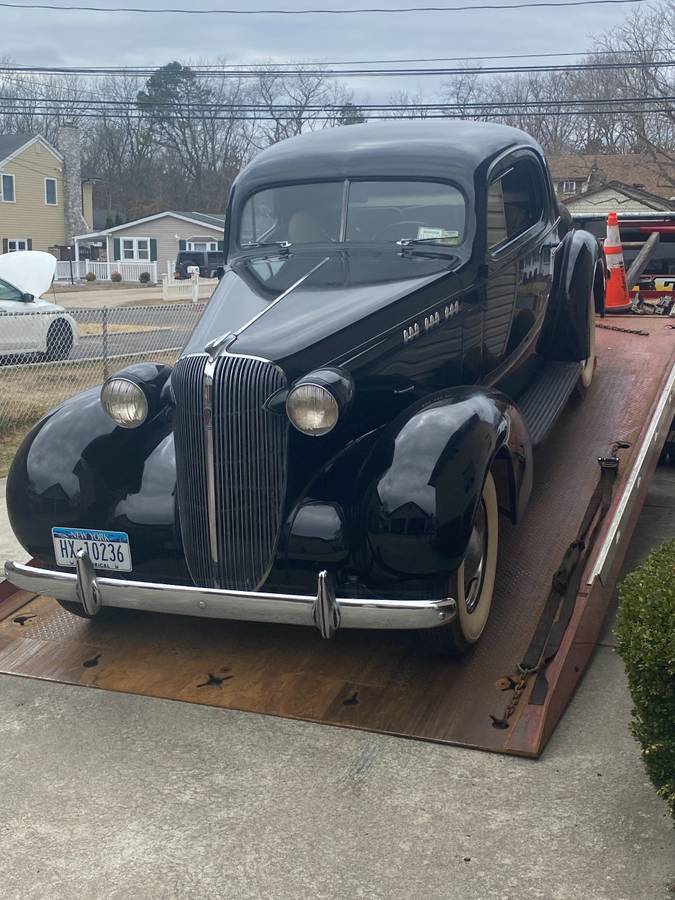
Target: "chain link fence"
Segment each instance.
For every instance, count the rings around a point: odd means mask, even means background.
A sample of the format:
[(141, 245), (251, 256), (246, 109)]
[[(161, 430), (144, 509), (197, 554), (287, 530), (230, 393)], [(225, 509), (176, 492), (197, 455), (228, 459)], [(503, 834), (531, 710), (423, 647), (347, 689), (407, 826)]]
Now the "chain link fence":
[(5, 474), (18, 445), (25, 434), (41, 416), (64, 400), (81, 390), (102, 383), (110, 374), (135, 362), (149, 361), (173, 364), (201, 315), (206, 304), (173, 304), (167, 305), (105, 308), (69, 309), (63, 312), (0, 313), (0, 475)]

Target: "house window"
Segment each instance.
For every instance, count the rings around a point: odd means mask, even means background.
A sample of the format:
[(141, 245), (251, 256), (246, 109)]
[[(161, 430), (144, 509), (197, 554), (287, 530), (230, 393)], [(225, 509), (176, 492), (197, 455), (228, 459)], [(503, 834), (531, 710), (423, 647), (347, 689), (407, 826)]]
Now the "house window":
[(9, 239), (7, 242), (7, 251), (10, 252), (20, 251), (29, 249), (28, 245), (29, 243), (28, 239)]
[(57, 182), (55, 178), (45, 178), (45, 205), (57, 205)]
[(148, 238), (130, 238), (122, 240), (122, 259), (126, 261), (143, 260), (150, 260), (150, 242)]
[(564, 194), (572, 194), (576, 192), (576, 181), (562, 181), (561, 192)]
[(3, 202), (15, 202), (15, 184), (14, 175), (6, 174), (1, 175), (1, 198)]
[(201, 241), (187, 241), (187, 250), (191, 252), (217, 252), (218, 248), (217, 242)]

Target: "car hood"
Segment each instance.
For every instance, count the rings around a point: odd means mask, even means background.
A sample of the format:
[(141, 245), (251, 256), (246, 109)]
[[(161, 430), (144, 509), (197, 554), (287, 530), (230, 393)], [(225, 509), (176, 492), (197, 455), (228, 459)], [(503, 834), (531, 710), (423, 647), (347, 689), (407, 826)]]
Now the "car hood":
[(329, 355), (337, 355), (404, 321), (419, 308), (419, 294), (460, 267), (463, 260), (449, 254), (401, 254), (392, 248), (369, 250), (320, 250), (255, 257), (239, 260), (226, 272), (186, 348), (185, 353), (202, 353), (208, 342), (229, 332), (236, 336), (228, 347), (230, 353), (260, 356), (280, 363), (326, 341), (331, 344)]
[(18, 251), (0, 255), (0, 278), (8, 282), (22, 292), (30, 294), (37, 298), (48, 290), (54, 278), (56, 270), (56, 258), (51, 254), (39, 251)]

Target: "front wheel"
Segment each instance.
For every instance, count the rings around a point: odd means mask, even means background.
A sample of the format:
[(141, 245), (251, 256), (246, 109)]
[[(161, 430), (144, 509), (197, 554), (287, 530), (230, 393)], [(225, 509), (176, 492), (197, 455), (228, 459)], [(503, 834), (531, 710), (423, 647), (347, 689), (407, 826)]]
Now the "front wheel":
[(429, 653), (435, 657), (455, 657), (464, 653), (477, 642), (484, 630), (490, 613), (495, 582), (498, 542), (498, 509), (496, 489), (492, 474), (488, 472), (485, 481), (464, 560), (451, 579), (451, 584), (457, 604), (457, 618), (449, 624), (420, 632), (425, 646)]
[(74, 341), (72, 329), (67, 321), (59, 319), (51, 324), (48, 331), (46, 343), (46, 359), (49, 361), (56, 361), (65, 359), (69, 356), (73, 346)]

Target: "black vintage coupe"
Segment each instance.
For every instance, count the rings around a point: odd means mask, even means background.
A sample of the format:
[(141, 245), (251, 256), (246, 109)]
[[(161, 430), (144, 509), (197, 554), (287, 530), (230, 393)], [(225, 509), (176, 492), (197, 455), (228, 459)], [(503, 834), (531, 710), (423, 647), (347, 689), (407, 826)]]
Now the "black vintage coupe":
[(479, 639), (489, 615), (496, 575), (499, 512), (518, 523), (526, 508), (532, 484), (532, 446), (544, 439), (570, 396), (586, 392), (594, 374), (594, 314), (604, 306), (604, 272), (595, 237), (573, 227), (555, 197), (541, 149), (526, 133), (503, 126), (460, 122), (353, 125), (292, 138), (267, 149), (242, 171), (231, 190), (225, 228), (226, 271), (176, 365), (135, 364), (61, 405), (35, 425), (16, 455), (7, 484), (10, 521), (21, 543), (37, 561), (31, 566), (7, 563), (7, 576), (15, 585), (54, 596), (71, 612), (90, 617), (121, 607), (209, 617), (316, 625), (326, 639), (340, 627), (414, 629), (436, 653), (460, 653)]

